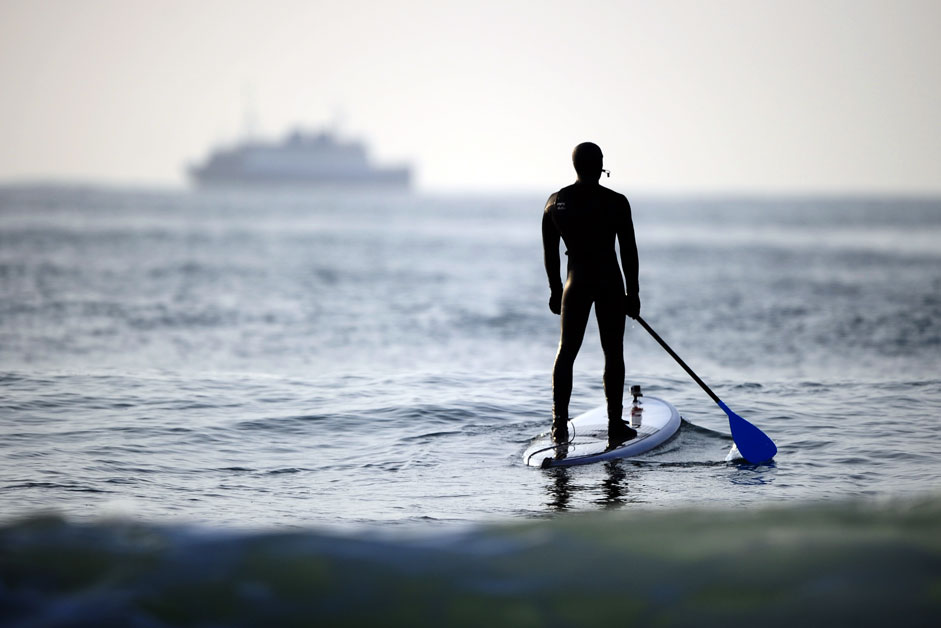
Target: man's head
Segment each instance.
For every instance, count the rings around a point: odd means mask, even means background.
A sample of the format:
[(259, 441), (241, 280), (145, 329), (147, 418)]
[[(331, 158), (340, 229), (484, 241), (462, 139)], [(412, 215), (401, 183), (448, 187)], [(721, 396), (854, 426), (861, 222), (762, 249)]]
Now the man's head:
[(602, 172), (603, 164), (603, 155), (600, 148), (595, 144), (591, 142), (584, 142), (575, 147), (572, 154), (573, 164), (580, 181), (588, 181), (595, 182), (599, 180)]

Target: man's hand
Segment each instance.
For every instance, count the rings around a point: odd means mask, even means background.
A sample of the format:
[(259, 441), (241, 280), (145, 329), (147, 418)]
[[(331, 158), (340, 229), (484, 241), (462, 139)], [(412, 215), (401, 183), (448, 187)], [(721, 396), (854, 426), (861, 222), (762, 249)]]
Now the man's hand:
[(635, 320), (640, 314), (640, 304), (639, 295), (635, 294), (625, 294), (625, 315)]
[(561, 315), (562, 290), (552, 290), (549, 301), (549, 307), (551, 312), (557, 315)]

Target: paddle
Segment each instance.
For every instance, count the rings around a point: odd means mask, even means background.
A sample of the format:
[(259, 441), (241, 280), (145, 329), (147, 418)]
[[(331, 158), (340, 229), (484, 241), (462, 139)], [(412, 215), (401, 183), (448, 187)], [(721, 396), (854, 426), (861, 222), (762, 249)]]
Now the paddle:
[(635, 318), (651, 335), (686, 371), (728, 416), (733, 439), (743, 457), (750, 463), (757, 464), (771, 460), (778, 451), (773, 441), (758, 428), (747, 421), (728, 408), (718, 397), (667, 344), (639, 315)]

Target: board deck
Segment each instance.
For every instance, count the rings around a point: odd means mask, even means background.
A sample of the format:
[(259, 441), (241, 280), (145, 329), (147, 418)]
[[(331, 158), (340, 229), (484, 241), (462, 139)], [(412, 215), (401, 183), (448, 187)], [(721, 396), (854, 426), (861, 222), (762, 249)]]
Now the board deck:
[[(639, 432), (636, 437), (610, 449), (607, 438), (607, 414), (604, 406), (593, 409), (571, 420), (569, 427), (571, 442), (564, 445), (554, 445), (549, 435), (540, 436), (524, 451), (523, 460), (526, 465), (541, 468), (590, 464), (604, 460), (634, 456), (647, 452), (663, 443), (676, 433), (680, 425), (680, 415), (672, 404), (656, 397), (643, 397), (639, 427), (635, 418), (633, 427)], [(630, 408), (625, 408), (627, 416)]]

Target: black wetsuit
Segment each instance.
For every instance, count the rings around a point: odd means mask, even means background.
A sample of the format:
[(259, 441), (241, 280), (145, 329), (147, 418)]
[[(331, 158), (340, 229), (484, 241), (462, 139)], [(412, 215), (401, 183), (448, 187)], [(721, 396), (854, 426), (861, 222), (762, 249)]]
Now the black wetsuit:
[[(554, 427), (560, 420), (564, 429), (572, 387), (572, 367), (582, 341), (593, 302), (605, 359), (604, 382), (609, 421), (621, 420), (624, 379), (623, 338), (626, 314), (630, 312), (632, 299), (638, 306), (638, 259), (630, 206), (626, 197), (596, 183), (577, 182), (550, 196), (545, 207), (542, 224), (545, 267), (554, 299), (561, 292), (561, 335), (553, 372), (553, 401)], [(568, 257), (566, 281), (563, 288), (560, 278), (559, 237), (565, 242)], [(623, 282), (615, 251), (615, 236), (618, 241), (623, 269)]]

